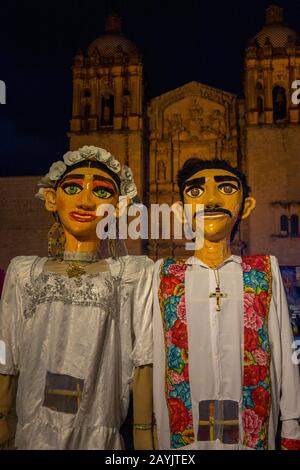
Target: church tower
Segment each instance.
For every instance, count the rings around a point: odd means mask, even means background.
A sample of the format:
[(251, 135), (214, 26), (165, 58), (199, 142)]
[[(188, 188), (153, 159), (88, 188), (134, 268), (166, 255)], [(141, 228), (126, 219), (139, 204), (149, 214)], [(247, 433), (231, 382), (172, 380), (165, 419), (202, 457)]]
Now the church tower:
[[(143, 199), (145, 188), (145, 150), (144, 127), (143, 66), (141, 55), (135, 44), (123, 35), (121, 29), (121, 18), (117, 15), (111, 15), (106, 18), (105, 33), (90, 44), (85, 55), (79, 50), (74, 58), (73, 73), (73, 104), (70, 137), (70, 149), (75, 150), (85, 145), (93, 145), (107, 149), (123, 164), (129, 165), (133, 172), (141, 199)], [(141, 248), (140, 243), (128, 241), (128, 246), (132, 254), (140, 252)]]
[(300, 46), (298, 34), (284, 23), (283, 9), (276, 5), (272, 5), (267, 8), (265, 26), (250, 42), (246, 51), (245, 64), (245, 78), (246, 146), (246, 160), (245, 165), (253, 195), (257, 200), (257, 206), (248, 223), (248, 253), (270, 253), (276, 255), (282, 265), (300, 265), (300, 186), (299, 182), (300, 174), (300, 107), (292, 103), (293, 82), (300, 79)]
[(74, 150), (84, 145), (94, 145), (107, 149), (123, 164), (127, 164), (132, 168), (141, 198), (143, 197), (144, 187), (144, 127), (143, 104), (143, 67), (141, 55), (134, 43), (123, 35), (121, 29), (121, 19), (116, 15), (111, 15), (106, 18), (105, 34), (92, 42), (85, 54), (79, 50), (74, 58), (73, 73), (73, 97), (72, 116), (70, 134), (70, 149)]

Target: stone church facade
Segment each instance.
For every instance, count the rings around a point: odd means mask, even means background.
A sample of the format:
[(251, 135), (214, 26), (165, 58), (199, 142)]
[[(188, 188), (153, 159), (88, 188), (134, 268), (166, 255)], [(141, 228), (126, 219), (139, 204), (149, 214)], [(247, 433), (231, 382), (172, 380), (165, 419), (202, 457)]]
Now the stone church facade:
[[(242, 223), (234, 244), (235, 252), (240, 254), (269, 253), (276, 255), (281, 265), (300, 266), (300, 107), (292, 103), (291, 94), (293, 80), (300, 80), (300, 45), (297, 33), (284, 24), (282, 8), (272, 5), (266, 10), (266, 24), (250, 42), (245, 53), (244, 80), (244, 98), (193, 81), (145, 102), (142, 57), (136, 45), (122, 35), (120, 19), (116, 16), (108, 16), (105, 33), (93, 42), (85, 53), (79, 51), (74, 58), (73, 73), (73, 108), (69, 134), (71, 151), (88, 144), (106, 148), (122, 162), (129, 165), (133, 169), (141, 198), (146, 205), (151, 204), (171, 203), (178, 199), (176, 175), (179, 168), (189, 157), (198, 156), (207, 159), (216, 158), (225, 159), (247, 173), (253, 196), (257, 199), (257, 207), (247, 223)], [(151, 240), (143, 246), (137, 242), (130, 244), (130, 251), (137, 253), (143, 250), (154, 258), (172, 254), (180, 257), (184, 252), (183, 247), (184, 241)], [(1, 255), (0, 265), (5, 268), (11, 255), (41, 253), (41, 243), (35, 246), (33, 241), (24, 246), (16, 231), (8, 235), (10, 247)], [(49, 219), (41, 214), (44, 208), (39, 208), (31, 219), (46, 237), (45, 226)], [(1, 221), (7, 216), (7, 208), (0, 208)], [(26, 178), (27, 186), (31, 186), (34, 194), (34, 179)], [(1, 241), (8, 236), (1, 228), (0, 235)], [(1, 178), (2, 189), (7, 185), (7, 178)], [(15, 226), (11, 220), (6, 227)]]

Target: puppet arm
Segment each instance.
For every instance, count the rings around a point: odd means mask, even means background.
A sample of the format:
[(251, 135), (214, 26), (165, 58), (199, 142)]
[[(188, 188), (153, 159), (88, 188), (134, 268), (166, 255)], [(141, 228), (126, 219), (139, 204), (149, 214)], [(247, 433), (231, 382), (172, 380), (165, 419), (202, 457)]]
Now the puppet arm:
[(133, 384), (133, 428), (134, 448), (137, 450), (151, 450), (154, 448), (153, 439), (153, 424), (152, 420), (153, 412), (152, 385), (153, 370), (151, 365), (144, 366), (135, 368)]
[(9, 375), (4, 375), (0, 374), (0, 448), (4, 448), (7, 446), (9, 439), (9, 431), (7, 421), (7, 415), (9, 414), (12, 404), (12, 395), (13, 377)]
[[(281, 363), (281, 388), (280, 407), (282, 424), (281, 439), (281, 450), (300, 450), (300, 381), (297, 357), (299, 353), (294, 352), (294, 340), (291, 327), (289, 312), (284, 289), (277, 260), (274, 260), (275, 267), (276, 297), (276, 302), (278, 314), (278, 323), (280, 327), (280, 344), (273, 344), (273, 352), (274, 358), (279, 356)], [(280, 354), (276, 353), (280, 346)]]

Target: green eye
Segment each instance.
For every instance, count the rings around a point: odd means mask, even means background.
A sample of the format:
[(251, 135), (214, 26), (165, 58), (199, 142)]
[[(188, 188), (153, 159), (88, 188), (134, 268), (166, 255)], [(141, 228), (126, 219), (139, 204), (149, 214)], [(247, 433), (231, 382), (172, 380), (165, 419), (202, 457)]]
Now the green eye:
[(231, 195), (237, 192), (238, 190), (238, 189), (235, 185), (228, 183), (226, 183), (219, 186), (218, 187), (219, 191), (224, 194), (227, 195)]
[(93, 192), (97, 197), (103, 199), (107, 199), (111, 197), (112, 196), (112, 192), (108, 190), (103, 188), (104, 187), (98, 187), (94, 189)]
[(78, 184), (70, 183), (72, 184), (67, 184), (63, 186), (63, 189), (66, 194), (71, 195), (79, 194), (82, 190), (82, 189)]
[(203, 194), (204, 190), (202, 188), (198, 186), (193, 186), (195, 187), (191, 187), (186, 191), (186, 195), (193, 198), (197, 198), (201, 196)]

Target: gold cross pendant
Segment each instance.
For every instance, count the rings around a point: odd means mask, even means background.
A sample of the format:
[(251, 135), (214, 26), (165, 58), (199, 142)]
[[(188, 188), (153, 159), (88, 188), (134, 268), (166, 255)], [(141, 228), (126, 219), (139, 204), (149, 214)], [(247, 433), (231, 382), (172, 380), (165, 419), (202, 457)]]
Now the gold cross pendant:
[(209, 298), (215, 298), (216, 300), (216, 311), (221, 311), (220, 301), (222, 298), (226, 298), (229, 296), (225, 293), (222, 293), (219, 286), (217, 286), (214, 293), (210, 293)]

